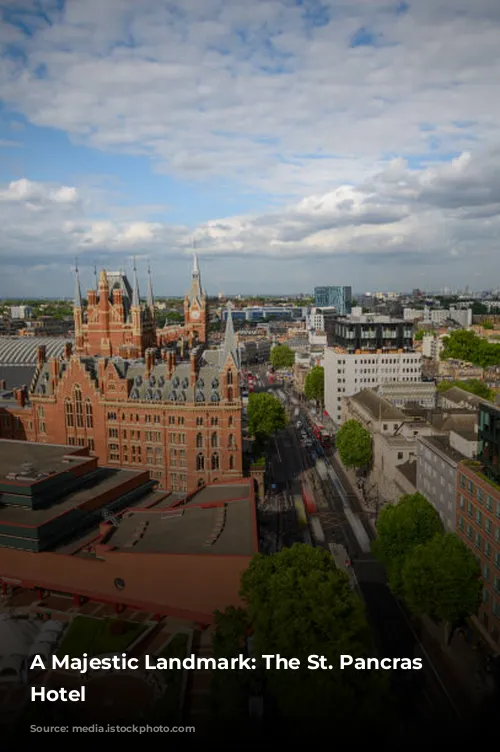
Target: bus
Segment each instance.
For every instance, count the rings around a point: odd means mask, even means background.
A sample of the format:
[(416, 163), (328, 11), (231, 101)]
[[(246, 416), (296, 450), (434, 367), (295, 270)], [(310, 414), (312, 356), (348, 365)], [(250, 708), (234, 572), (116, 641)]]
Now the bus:
[(307, 517), (306, 512), (303, 500), (297, 494), (294, 498), (294, 504), (299, 525), (303, 527), (307, 525)]
[(312, 423), (312, 431), (315, 438), (321, 445), (321, 446), (326, 447), (330, 446), (330, 435), (323, 425), (318, 423)]
[(313, 492), (310, 485), (307, 481), (302, 481), (301, 486), (302, 493), (302, 497), (304, 504), (306, 510), (308, 514), (313, 514), (317, 513), (317, 508), (316, 503)]

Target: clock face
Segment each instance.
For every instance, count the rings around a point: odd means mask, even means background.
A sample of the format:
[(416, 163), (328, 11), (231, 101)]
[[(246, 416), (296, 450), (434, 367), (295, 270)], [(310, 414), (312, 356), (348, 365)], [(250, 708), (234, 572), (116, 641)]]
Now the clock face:
[(198, 310), (194, 310), (193, 312), (192, 310), (191, 317), (194, 319), (198, 319), (200, 316), (200, 311)]

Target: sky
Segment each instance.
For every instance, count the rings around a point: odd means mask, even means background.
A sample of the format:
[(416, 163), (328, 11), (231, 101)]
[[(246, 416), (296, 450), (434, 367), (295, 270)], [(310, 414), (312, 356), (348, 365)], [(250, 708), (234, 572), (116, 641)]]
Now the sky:
[(188, 286), (194, 246), (198, 253), (203, 282), (209, 294), (310, 292), (316, 285), (350, 284), (357, 291), (457, 288), (488, 289), (500, 286), (500, 3), (496, 0), (421, 0), (412, 3), (372, 0), (104, 0), (0, 0), (0, 296), (71, 296), (76, 258), (84, 288), (92, 286), (93, 268), (131, 269), (135, 257), (143, 291), (150, 262), (156, 295), (182, 295)]

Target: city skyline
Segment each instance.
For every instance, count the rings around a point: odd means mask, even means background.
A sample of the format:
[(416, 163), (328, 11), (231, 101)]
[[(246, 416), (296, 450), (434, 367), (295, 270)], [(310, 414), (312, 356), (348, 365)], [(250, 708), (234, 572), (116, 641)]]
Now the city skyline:
[(76, 3), (51, 0), (45, 3), (4, 2), (0, 40), (0, 220), (2, 224), (0, 297), (71, 296), (75, 255), (85, 280), (94, 267), (130, 267), (133, 255), (144, 272), (150, 258), (156, 291), (162, 296), (182, 294), (195, 240), (209, 294), (283, 294), (288, 290), (313, 290), (318, 284), (351, 285), (354, 289), (379, 290), (499, 287), (500, 278), (494, 278), (500, 207), (498, 123), (500, 111), (495, 92), (500, 66), (498, 43), (500, 13), (494, 0), (470, 4), (462, 0), (417, 3), (361, 1), (348, 6), (334, 0), (262, 2), (246, 7), (236, 0), (192, 0), (188, 3), (141, 2), (140, 13), (132, 0)]

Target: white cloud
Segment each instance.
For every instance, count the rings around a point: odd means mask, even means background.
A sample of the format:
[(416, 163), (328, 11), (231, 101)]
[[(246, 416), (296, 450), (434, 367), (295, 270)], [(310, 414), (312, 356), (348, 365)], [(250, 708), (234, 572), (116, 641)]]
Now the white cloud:
[(24, 178), (22, 179), (10, 182), (5, 190), (0, 191), (0, 201), (9, 202), (24, 202), (33, 206), (37, 204), (55, 203), (60, 204), (75, 204), (78, 200), (78, 195), (75, 187), (61, 186), (56, 188), (47, 184), (36, 182)]

